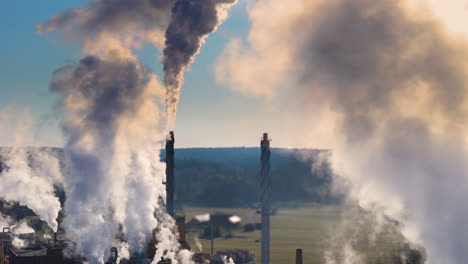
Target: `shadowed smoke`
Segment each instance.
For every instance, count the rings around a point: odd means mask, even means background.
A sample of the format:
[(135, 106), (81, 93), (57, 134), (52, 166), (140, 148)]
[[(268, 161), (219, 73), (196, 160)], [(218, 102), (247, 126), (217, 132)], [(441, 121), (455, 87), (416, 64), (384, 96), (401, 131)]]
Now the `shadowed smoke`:
[[(275, 72), (276, 84), (262, 89), (277, 89), (288, 97), (282, 97), (282, 103), (302, 104), (302, 110), (310, 115), (312, 129), (327, 131), (317, 142), (327, 142), (333, 151), (332, 159), (334, 168), (351, 186), (350, 196), (364, 208), (400, 221), (403, 234), (413, 242), (421, 243), (426, 247), (430, 263), (463, 263), (468, 257), (468, 234), (465, 228), (468, 216), (464, 203), (468, 192), (467, 167), (466, 162), (468, 158), (467, 133), (468, 100), (467, 91), (468, 76), (467, 72), (468, 50), (466, 42), (451, 35), (431, 13), (417, 5), (409, 6), (415, 1), (372, 0), (293, 1), (287, 4), (280, 0), (264, 0), (257, 3), (251, 10), (252, 28), (248, 39), (251, 47), (240, 47), (238, 39), (230, 44), (223, 53), (227, 59), (218, 61), (217, 73), (220, 80), (232, 85), (242, 85), (241, 91), (257, 94), (258, 76), (264, 76), (263, 68)], [(281, 81), (289, 81), (288, 91), (282, 91)], [(241, 78), (246, 71), (257, 78)]]
[(196, 54), (198, 54), (203, 43), (208, 34), (216, 30), (217, 26), (225, 19), (224, 9), (236, 3), (236, 0), (177, 0), (173, 6), (171, 21), (166, 31), (166, 37), (163, 62), (165, 75), (164, 82), (167, 90), (166, 101), (169, 122), (174, 122), (176, 111), (176, 106), (179, 99), (180, 90), (183, 82), (183, 77), (184, 69), (190, 65), (193, 61)]

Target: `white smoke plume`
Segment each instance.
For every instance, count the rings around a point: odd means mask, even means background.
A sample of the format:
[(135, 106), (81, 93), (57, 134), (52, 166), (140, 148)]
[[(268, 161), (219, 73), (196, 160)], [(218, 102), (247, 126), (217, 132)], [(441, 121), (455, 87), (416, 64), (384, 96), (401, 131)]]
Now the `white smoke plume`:
[(15, 223), (9, 216), (5, 216), (1, 214), (0, 215), (0, 232), (3, 232), (3, 228), (10, 227), (10, 232), (13, 237), (12, 241), (12, 245), (16, 248), (24, 248), (28, 245), (27, 241), (24, 240), (18, 237), (21, 234), (25, 234), (34, 233), (34, 229), (33, 229), (24, 221), (23, 221), (19, 223)]
[(227, 11), (230, 6), (236, 4), (237, 0), (176, 0), (172, 12), (172, 16), (168, 27), (166, 31), (165, 40), (164, 57), (163, 61), (165, 74), (164, 79), (164, 83), (166, 87), (166, 104), (169, 126), (173, 126), (175, 120), (180, 91), (184, 80), (183, 75), (184, 71), (193, 62), (201, 47), (204, 43), (209, 33), (215, 32), (217, 28), (227, 17)]
[(12, 232), (15, 234), (24, 234), (33, 233), (35, 232), (33, 228), (30, 227), (27, 223), (28, 222), (23, 221), (21, 222), (13, 228)]
[(195, 264), (195, 262), (193, 260), (193, 253), (190, 251), (185, 249), (178, 251), (178, 263), (185, 264)]
[(195, 237), (194, 239), (195, 245), (198, 251), (199, 252), (203, 252), (203, 248), (201, 243), (198, 237)]
[(69, 174), (65, 179), (67, 198), (65, 206), (65, 215), (64, 226), (68, 237), (76, 239), (78, 252), (84, 254), (91, 263), (102, 263), (115, 235), (120, 225), (132, 251), (143, 252), (151, 237), (152, 230), (158, 225), (153, 213), (158, 206), (158, 197), (164, 193), (164, 165), (159, 162), (159, 150), (164, 137), (160, 122), (161, 110), (156, 103), (159, 86), (155, 75), (134, 60), (110, 60), (89, 56), (76, 65), (67, 66), (55, 71), (51, 86), (51, 90), (62, 94), (66, 115), (63, 125), (64, 132), (69, 138), (64, 150)]
[(283, 104), (301, 105), (300, 113), (291, 111), (291, 115), (299, 114), (311, 122), (300, 129), (320, 136), (315, 139), (332, 150), (332, 163), (335, 171), (351, 184), (350, 197), (356, 200), (366, 210), (398, 220), (407, 239), (423, 245), (427, 249), (429, 263), (463, 263), (468, 257), (468, 234), (464, 227), (468, 219), (464, 204), (468, 191), (467, 167), (465, 162), (468, 158), (467, 130), (468, 102), (466, 83), (468, 83), (467, 64), (468, 49), (466, 41), (452, 34), (441, 21), (432, 14), (429, 8), (409, 0), (354, 0), (304, 1), (260, 0), (255, 3), (248, 13), (253, 23), (246, 46), (238, 38), (227, 45), (216, 66), (216, 75), (218, 80), (246, 93), (258, 95), (280, 96)]
[(12, 243), (13, 247), (17, 248), (18, 249), (25, 248), (27, 246), (27, 242), (26, 241), (21, 239), (17, 237), (13, 237)]
[[(0, 178), (2, 182), (0, 186), (0, 197), (9, 202), (17, 202), (22, 205), (26, 206), (32, 210), (37, 214), (55, 231), (57, 231), (58, 225), (57, 220), (58, 214), (61, 209), (60, 203), (58, 199), (55, 195), (54, 184), (56, 182), (53, 175), (47, 173), (48, 170), (42, 169), (49, 165), (52, 167), (58, 164), (58, 159), (49, 154), (47, 151), (43, 151), (32, 149), (28, 153), (26, 149), (22, 148), (14, 148), (12, 149), (3, 149), (0, 153), (7, 168), (0, 174)], [(49, 164), (42, 164), (42, 162), (36, 167), (31, 167), (29, 160), (28, 154), (35, 156), (49, 156), (45, 159), (52, 162)]]
[(167, 214), (163, 213), (160, 209), (157, 214), (158, 218), (158, 223), (156, 235), (157, 244), (156, 247), (156, 254), (153, 260), (152, 264), (156, 264), (162, 259), (171, 259), (177, 263), (177, 253), (179, 250), (180, 246), (177, 241), (178, 241), (178, 234), (176, 224), (174, 219)]
[(86, 256), (91, 263), (103, 263), (112, 241), (120, 225), (132, 251), (144, 251), (157, 222), (153, 215), (159, 197), (164, 190), (162, 183), (164, 175), (164, 165), (158, 162), (161, 136), (161, 123), (159, 107), (155, 102), (161, 91), (155, 76), (137, 62), (131, 50), (146, 42), (162, 45), (165, 25), (169, 18), (171, 5), (170, 1), (92, 1), (85, 9), (69, 10), (58, 15), (38, 27), (40, 31), (47, 32), (59, 30), (70, 40), (78, 40), (82, 42), (84, 52), (92, 55), (81, 60), (80, 64), (63, 67), (54, 73), (51, 89), (63, 94), (63, 105), (67, 113), (63, 128), (68, 140), (65, 151), (69, 174), (65, 181), (67, 197), (64, 224), (68, 236), (77, 241), (77, 252)]
[(130, 251), (129, 244), (125, 242), (121, 242), (119, 245), (118, 250), (118, 256), (117, 263), (120, 263), (120, 261), (125, 260), (129, 260), (131, 256)]
[[(4, 127), (10, 127), (12, 131), (5, 130), (4, 133), (12, 133), (14, 136), (14, 140), (9, 142), (10, 147), (6, 148), (0, 148), (0, 160), (3, 169), (0, 173), (0, 179), (2, 183), (0, 186), (0, 198), (10, 202), (17, 202), (31, 209), (56, 232), (58, 227), (57, 218), (62, 206), (55, 194), (54, 186), (61, 185), (63, 176), (61, 172), (60, 161), (56, 153), (52, 149), (36, 148), (28, 148), (23, 144), (30, 144), (34, 141), (29, 139), (27, 133), (30, 127), (31, 117), (27, 112), (16, 111), (16, 115), (11, 112), (15, 108), (5, 108), (0, 111), (0, 124)], [(0, 135), (0, 138), (6, 138), (7, 136)], [(11, 120), (15, 119), (16, 123)]]
[(226, 264), (235, 264), (232, 258), (229, 257), (229, 258), (226, 256), (221, 257), (223, 258), (223, 263)]

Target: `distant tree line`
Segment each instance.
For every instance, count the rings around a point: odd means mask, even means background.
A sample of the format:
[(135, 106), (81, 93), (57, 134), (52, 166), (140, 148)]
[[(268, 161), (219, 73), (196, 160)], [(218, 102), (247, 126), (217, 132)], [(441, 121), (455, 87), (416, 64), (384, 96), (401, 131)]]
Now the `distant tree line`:
[[(180, 149), (176, 151), (176, 198), (178, 204), (198, 206), (223, 207), (251, 207), (255, 205), (259, 197), (258, 184), (260, 164), (260, 151), (256, 148), (212, 148), (208, 149)], [(332, 171), (326, 156), (328, 152), (324, 150), (306, 150), (272, 149), (271, 163), (272, 195), (274, 202), (302, 202), (335, 203), (341, 199), (332, 195), (330, 191), (332, 180)]]

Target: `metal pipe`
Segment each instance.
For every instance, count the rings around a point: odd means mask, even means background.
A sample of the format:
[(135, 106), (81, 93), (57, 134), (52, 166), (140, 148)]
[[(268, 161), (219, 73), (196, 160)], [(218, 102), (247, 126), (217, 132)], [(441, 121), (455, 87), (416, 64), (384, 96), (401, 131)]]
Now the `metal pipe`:
[(261, 194), (260, 192), (261, 210), (261, 252), (262, 264), (270, 264), (270, 219), (271, 197), (271, 178), (269, 174), (270, 168), (270, 140), (268, 137), (268, 133), (264, 133), (260, 144), (261, 150), (261, 165), (260, 180)]

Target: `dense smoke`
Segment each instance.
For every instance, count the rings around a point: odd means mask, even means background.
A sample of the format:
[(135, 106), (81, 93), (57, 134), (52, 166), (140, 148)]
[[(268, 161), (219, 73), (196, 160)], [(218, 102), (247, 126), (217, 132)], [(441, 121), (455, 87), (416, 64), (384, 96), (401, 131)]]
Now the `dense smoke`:
[(65, 66), (55, 72), (51, 84), (51, 90), (63, 94), (62, 105), (65, 111), (63, 130), (67, 138), (64, 150), (68, 172), (65, 181), (66, 200), (64, 226), (67, 236), (77, 242), (77, 253), (82, 254), (92, 263), (104, 263), (115, 236), (120, 232), (128, 243), (130, 252), (144, 252), (158, 221), (154, 216), (155, 210), (160, 206), (158, 199), (164, 196), (164, 165), (159, 160), (159, 150), (164, 139), (164, 125), (160, 110), (164, 93), (155, 75), (137, 62), (132, 50), (147, 42), (158, 46), (162, 45), (164, 31), (170, 16), (170, 1), (103, 1), (92, 1), (86, 8), (66, 11), (37, 27), (44, 32), (62, 31), (67, 40), (81, 40), (84, 54), (89, 54), (76, 65)]
[[(421, 243), (426, 247), (429, 263), (463, 263), (468, 257), (467, 231), (463, 227), (468, 220), (464, 203), (468, 189), (468, 182), (466, 177), (468, 152), (466, 137), (467, 95), (467, 43), (448, 33), (443, 24), (434, 18), (430, 11), (412, 1), (371, 0), (296, 1), (264, 0), (256, 3), (250, 11), (252, 28), (248, 38), (250, 46), (244, 48), (241, 40), (233, 40), (225, 49), (217, 64), (216, 72), (218, 80), (246, 93), (286, 95), (282, 102), (302, 105), (302, 111), (312, 116), (308, 129), (326, 131), (317, 141), (324, 143), (333, 150), (332, 160), (334, 168), (351, 186), (350, 197), (357, 200), (364, 209), (388, 216), (401, 222), (403, 234), (413, 242)], [(273, 76), (263, 83), (257, 82), (260, 76)], [(284, 83), (289, 83), (290, 90), (280, 90)]]
[(177, 0), (172, 10), (172, 15), (170, 23), (166, 31), (166, 37), (163, 62), (165, 71), (164, 82), (167, 90), (166, 101), (166, 106), (168, 117), (171, 127), (175, 119), (180, 92), (181, 87), (183, 83), (183, 75), (184, 71), (194, 60), (209, 33), (215, 31), (220, 23), (227, 17), (227, 10), (231, 5), (235, 4), (237, 0)]
[(158, 225), (153, 213), (158, 206), (158, 197), (163, 194), (164, 167), (159, 161), (160, 140), (162, 135), (160, 120), (161, 113), (158, 106), (154, 102), (158, 93), (158, 83), (154, 74), (133, 60), (109, 60), (88, 56), (81, 60), (78, 65), (64, 67), (55, 71), (50, 90), (62, 93), (66, 116), (62, 127), (69, 140), (64, 148), (69, 174), (65, 179), (67, 198), (65, 206), (66, 217), (64, 223), (67, 236), (78, 241), (78, 251), (82, 253), (93, 263), (101, 263), (120, 226), (132, 250), (142, 252), (149, 241), (153, 230)]
[(123, 0), (95, 0), (82, 9), (70, 9), (37, 26), (39, 32), (60, 32), (66, 41), (79, 41), (86, 56), (78, 64), (65, 66), (55, 71), (51, 84), (51, 90), (62, 95), (61, 105), (65, 112), (62, 126), (67, 139), (64, 150), (67, 167), (67, 174), (64, 181), (66, 195), (64, 228), (68, 237), (77, 242), (77, 253), (82, 254), (92, 263), (103, 263), (117, 234), (122, 234), (130, 252), (144, 252), (154, 230), (158, 242), (155, 263), (163, 257), (172, 259), (173, 263), (186, 262), (191, 254), (180, 250), (174, 221), (161, 207), (160, 198), (165, 199), (164, 175), (164, 164), (160, 162), (159, 151), (165, 138), (166, 121), (163, 113), (164, 95), (168, 107), (175, 110), (176, 100), (167, 100), (174, 92), (167, 87), (165, 92), (154, 74), (139, 63), (134, 51), (149, 43), (161, 49), (166, 43), (164, 62), (165, 71), (176, 75), (164, 79), (175, 77), (181, 80), (184, 68), (192, 62), (207, 34), (213, 31), (225, 16), (225, 8), (235, 1), (211, 1)]
[(67, 41), (76, 40), (82, 41), (83, 48), (87, 54), (100, 55), (111, 52), (112, 56), (135, 57), (130, 49), (136, 49), (148, 42), (163, 50), (164, 55), (163, 60), (165, 74), (164, 81), (166, 88), (166, 104), (168, 119), (171, 127), (174, 121), (181, 87), (183, 83), (183, 72), (194, 60), (209, 33), (214, 32), (222, 21), (227, 18), (227, 9), (234, 4), (237, 0), (139, 0), (135, 1), (123, 0), (100, 0), (93, 1), (83, 9), (70, 9), (37, 26), (39, 32), (45, 32), (62, 31)]

